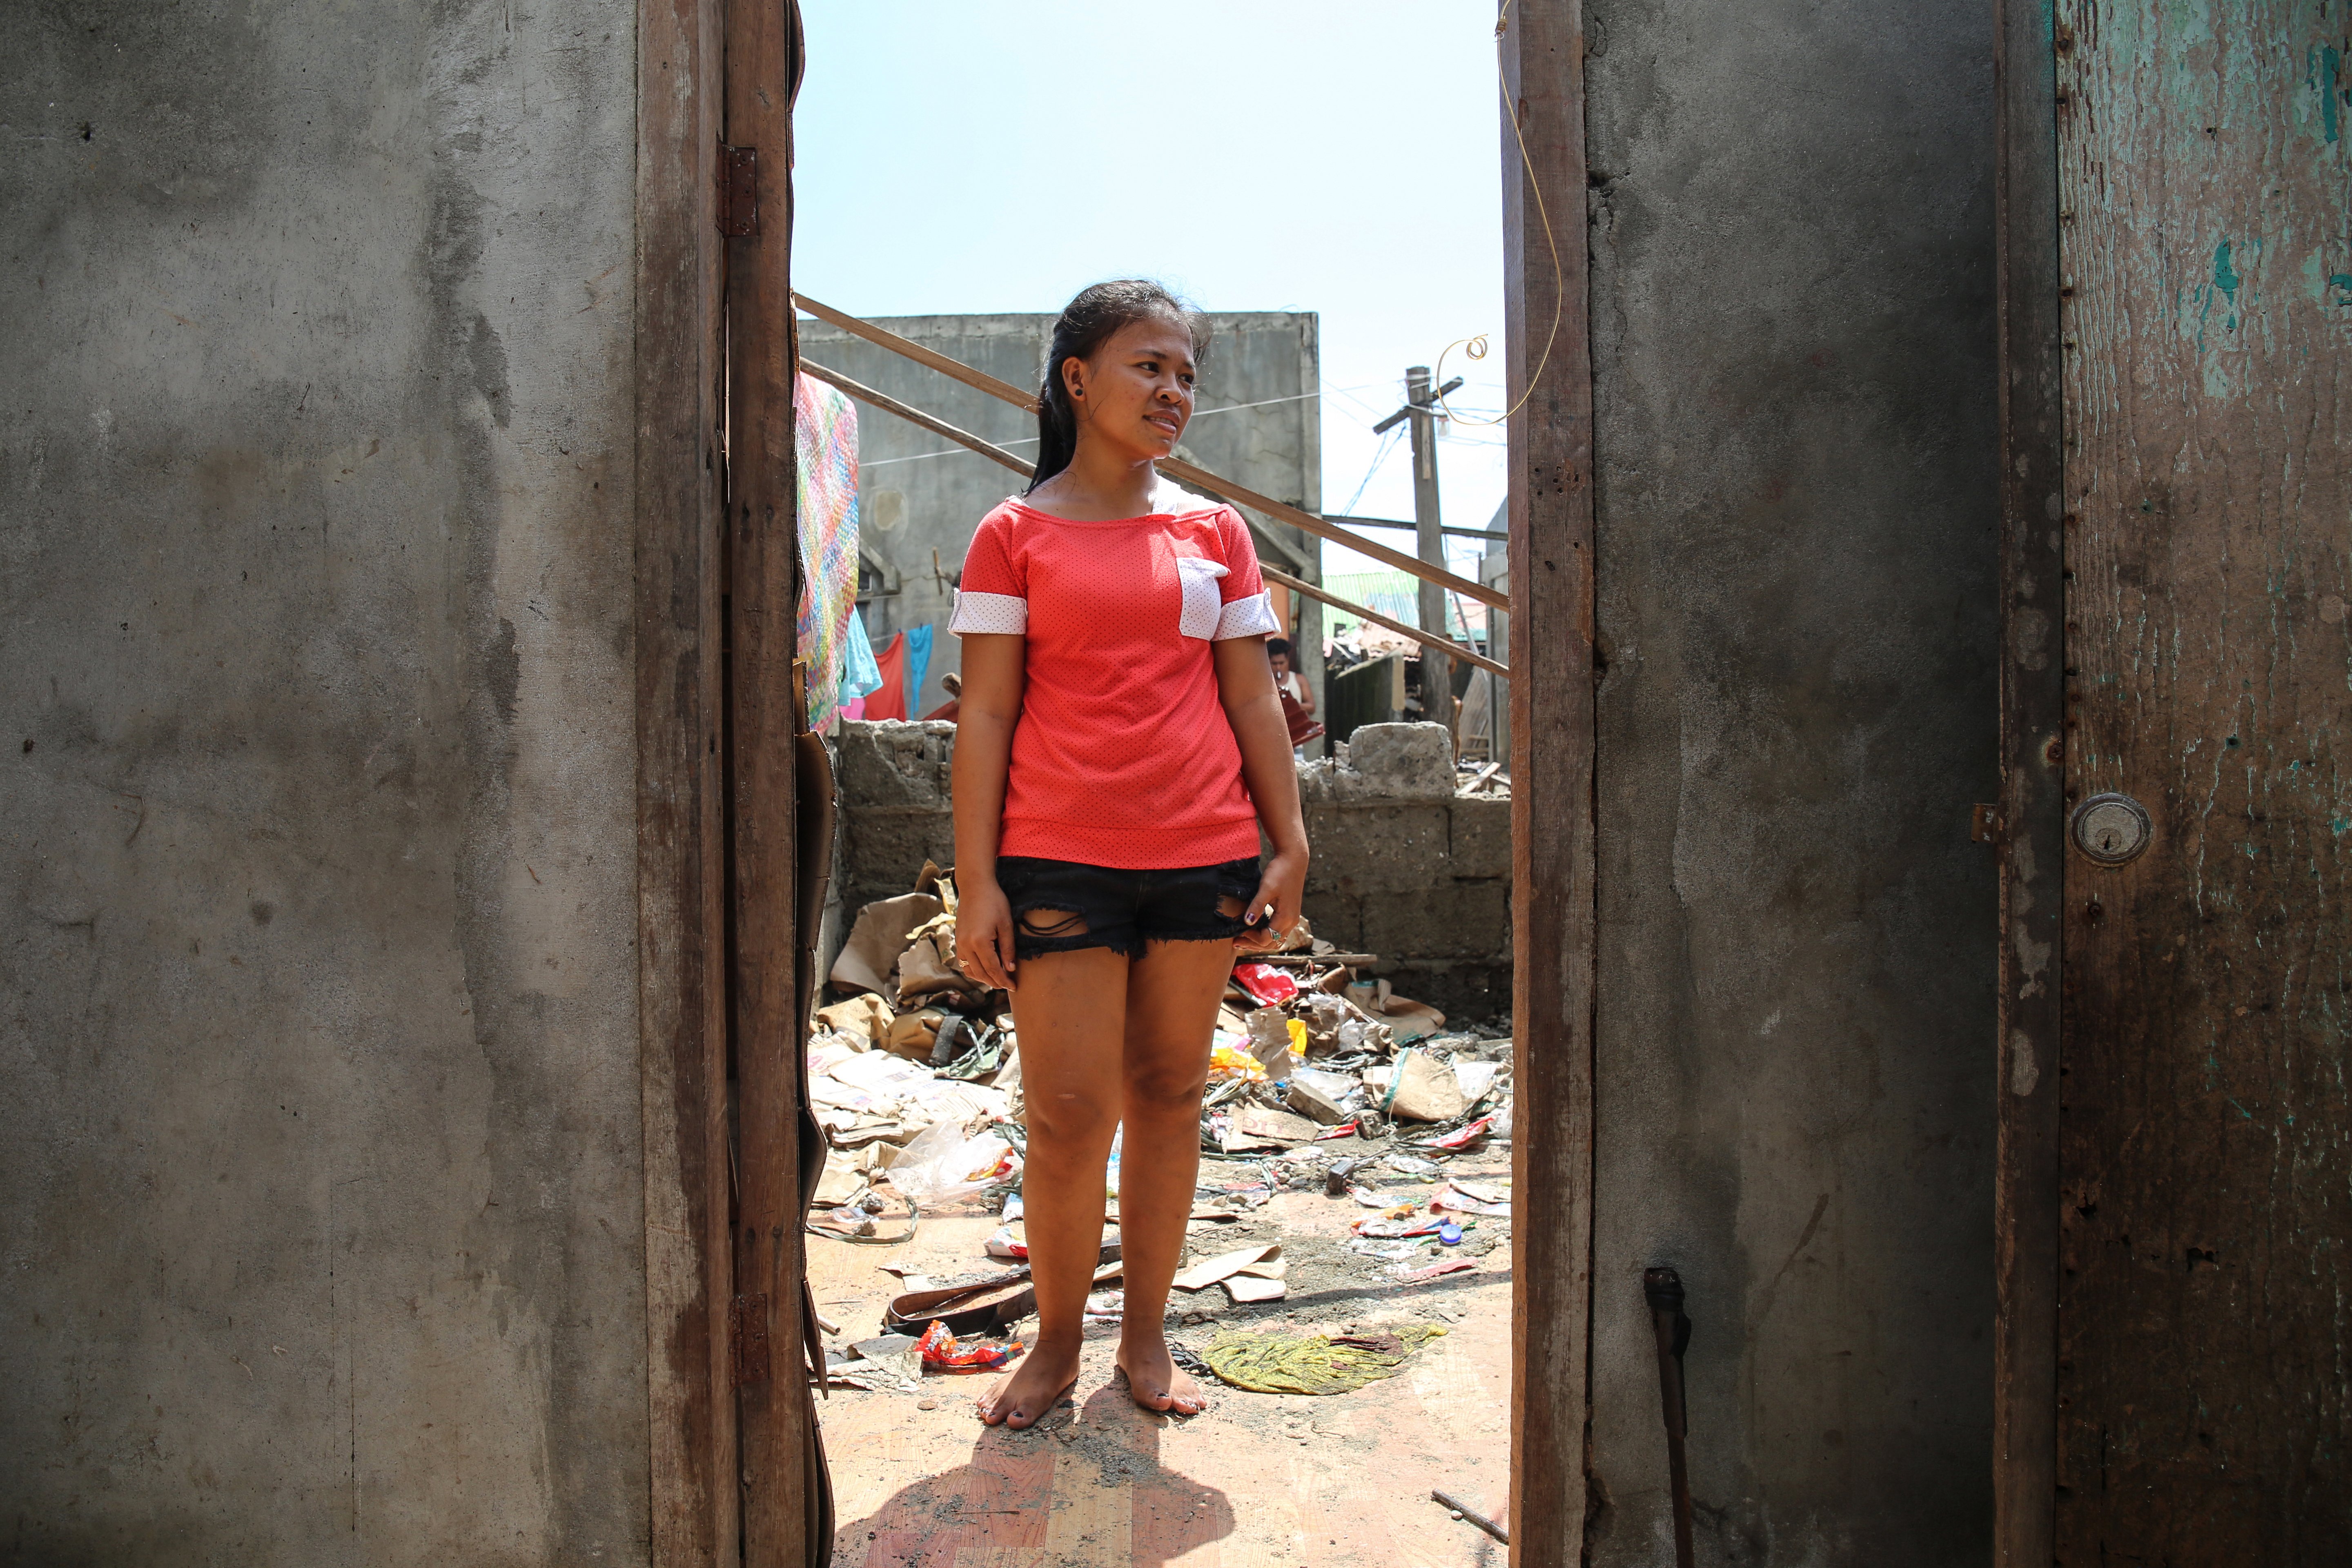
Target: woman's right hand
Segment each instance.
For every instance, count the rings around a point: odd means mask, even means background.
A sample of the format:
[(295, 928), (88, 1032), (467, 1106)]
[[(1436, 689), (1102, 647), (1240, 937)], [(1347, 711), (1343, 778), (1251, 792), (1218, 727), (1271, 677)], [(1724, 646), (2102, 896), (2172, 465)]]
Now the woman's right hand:
[(957, 958), (965, 973), (992, 987), (1012, 989), (1014, 968), (1013, 921), (1009, 901), (993, 878), (959, 886), (954, 946)]

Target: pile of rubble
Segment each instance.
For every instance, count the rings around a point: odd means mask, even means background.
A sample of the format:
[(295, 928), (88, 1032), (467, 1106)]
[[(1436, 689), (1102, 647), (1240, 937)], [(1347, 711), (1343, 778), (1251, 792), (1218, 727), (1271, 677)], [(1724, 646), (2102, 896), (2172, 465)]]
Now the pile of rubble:
[[(968, 976), (955, 963), (955, 879), (927, 864), (912, 892), (865, 905), (829, 976), (838, 1001), (818, 1009), (809, 1056), (809, 1098), (831, 1148), (816, 1196), (820, 1234), (889, 1240), (883, 1186), (920, 1208), (995, 1190), (1016, 1195), (1025, 1138), (1021, 1124), (1021, 1058), (1007, 995)], [(1266, 1189), (1322, 1184), (1349, 1177), (1348, 1162), (1418, 1150), (1418, 1164), (1510, 1134), (1510, 1037), (1506, 1030), (1446, 1030), (1445, 1014), (1394, 994), (1386, 979), (1359, 977), (1373, 958), (1305, 937), (1297, 948), (1235, 963), (1218, 1023), (1202, 1115), (1202, 1150), (1218, 1157), (1263, 1157)], [(1317, 1149), (1350, 1139), (1348, 1155)]]

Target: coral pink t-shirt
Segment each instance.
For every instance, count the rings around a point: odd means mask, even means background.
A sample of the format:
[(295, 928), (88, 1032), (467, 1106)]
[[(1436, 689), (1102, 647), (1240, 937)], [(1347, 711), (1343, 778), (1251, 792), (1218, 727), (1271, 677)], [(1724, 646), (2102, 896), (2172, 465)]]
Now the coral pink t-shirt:
[(982, 520), (967, 554), (950, 629), (956, 633), (1025, 635), (1025, 694), (1012, 745), (1000, 853), (1127, 868), (1189, 868), (1256, 856), (1259, 843), (1255, 812), (1243, 778), (1239, 748), (1221, 702), (1210, 644), (1237, 637), (1263, 638), (1277, 629), (1245, 523), (1232, 509), (1165, 489), (1156, 498), (1185, 509), (1109, 521), (1070, 521), (1008, 500)]

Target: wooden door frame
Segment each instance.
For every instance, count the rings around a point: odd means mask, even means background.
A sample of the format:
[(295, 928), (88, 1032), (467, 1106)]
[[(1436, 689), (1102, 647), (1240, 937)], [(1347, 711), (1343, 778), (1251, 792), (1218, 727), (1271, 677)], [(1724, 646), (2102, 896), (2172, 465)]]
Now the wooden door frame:
[(792, 106), (800, 45), (796, 0), (745, 0), (726, 7), (724, 140), (736, 157), (755, 153), (756, 219), (732, 209), (726, 257), (728, 733), (720, 751), (728, 764), (732, 1055), (735, 1102), (732, 1364), (741, 1487), (741, 1557), (746, 1568), (795, 1568), (808, 1560), (810, 1409), (803, 1294), (805, 1268), (799, 1132), (803, 1021), (798, 1016), (799, 806), (797, 783), (797, 459), (793, 423), (794, 312), (790, 287)]
[[(638, 951), (646, 1242), (650, 1547), (661, 1567), (801, 1564), (806, 1556), (808, 1419), (803, 1378), (795, 973), (798, 858), (793, 681), (798, 595), (789, 257), (792, 79), (799, 44), (793, 0), (641, 0), (638, 13), (635, 540)], [(756, 149), (757, 226), (720, 232), (721, 148)]]
[(641, 0), (638, 12), (635, 322), (635, 587), (637, 920), (645, 1220), (651, 1558), (663, 1568), (736, 1562), (740, 1551), (736, 1405), (731, 1394), (728, 1315), (731, 1296), (728, 1090), (720, 609), (724, 257), (716, 217), (717, 163), (723, 108), (724, 0)]
[[(798, 1393), (799, 1338), (800, 1224), (793, 1186), (791, 1052), (771, 1050), (793, 990), (794, 816), (789, 672), (793, 650), (789, 97), (757, 89), (786, 79), (786, 5), (728, 10), (723, 0), (641, 0), (639, 14), (636, 587), (640, 1020), (644, 1114), (653, 1561), (668, 1565), (793, 1560), (805, 1516)], [(1519, 0), (1502, 37), (1503, 88), (1519, 120), (1502, 115), (1510, 495), (1515, 1015), (1518, 1029), (1515, 1320), (1512, 1384), (1512, 1563), (1519, 1568), (1571, 1568), (1584, 1554), (1591, 1294), (1594, 886), (1593, 516), (1580, 0)], [(718, 149), (723, 143), (761, 148), (763, 238), (718, 239)], [(767, 1043), (736, 1061), (742, 1121), (784, 1139), (729, 1177), (727, 914), (730, 896), (736, 916), (733, 1023), (739, 1039)], [(767, 1373), (739, 1392), (730, 1338), (730, 1304), (761, 1296)], [(730, 432), (736, 491), (723, 496), (719, 427), (729, 398), (758, 414)], [(732, 746), (721, 747), (729, 684), (719, 664), (722, 612), (735, 637)], [(721, 612), (720, 576), (731, 545), (733, 606)], [(726, 810), (736, 805), (731, 896)], [(739, 1488), (738, 1470), (773, 1484)]]
[(2065, 719), (2064, 533), (2075, 520), (2065, 509), (2056, 58), (2051, 9), (2034, 0), (1996, 0), (1996, 199), (1998, 295), (2001, 645), (1999, 735), (2001, 777), (1999, 808), (2000, 929), (1996, 1091), (1994, 1414), (1994, 1562), (2001, 1568), (2044, 1568), (2054, 1552), (2061, 1031)]
[(1570, 1568), (1582, 1561), (1587, 1498), (1592, 1271), (1595, 879), (1592, 415), (1580, 0), (1521, 0), (1507, 10), (1500, 46), (1508, 111), (1502, 116), (1508, 434), (1513, 883), (1513, 1016), (1517, 1032), (1510, 1552), (1513, 1568)]

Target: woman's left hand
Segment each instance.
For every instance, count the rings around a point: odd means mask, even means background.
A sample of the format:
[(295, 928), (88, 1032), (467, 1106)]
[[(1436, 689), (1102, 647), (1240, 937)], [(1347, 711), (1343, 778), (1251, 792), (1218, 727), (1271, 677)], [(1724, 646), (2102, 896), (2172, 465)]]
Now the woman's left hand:
[(1244, 919), (1257, 920), (1271, 907), (1272, 916), (1234, 939), (1236, 950), (1244, 953), (1279, 951), (1288, 944), (1300, 919), (1304, 884), (1308, 863), (1307, 852), (1302, 847), (1295, 850), (1278, 850), (1269, 858), (1263, 870), (1260, 885), (1244, 910)]

